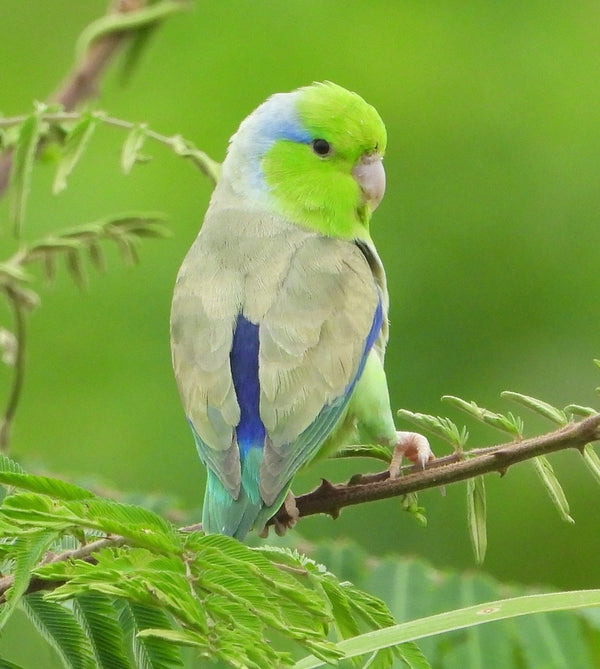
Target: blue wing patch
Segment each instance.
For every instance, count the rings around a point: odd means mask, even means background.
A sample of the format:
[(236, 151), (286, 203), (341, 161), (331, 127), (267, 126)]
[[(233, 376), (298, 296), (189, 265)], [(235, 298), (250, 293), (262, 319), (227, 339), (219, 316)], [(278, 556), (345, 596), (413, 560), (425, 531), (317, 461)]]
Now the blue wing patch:
[(251, 322), (240, 313), (237, 319), (230, 356), (231, 374), (236, 395), (240, 410), (240, 421), (236, 429), (236, 435), (242, 461), (251, 447), (263, 447), (266, 433), (264, 425), (260, 417), (259, 408), (260, 388), (258, 370), (259, 342), (259, 326)]

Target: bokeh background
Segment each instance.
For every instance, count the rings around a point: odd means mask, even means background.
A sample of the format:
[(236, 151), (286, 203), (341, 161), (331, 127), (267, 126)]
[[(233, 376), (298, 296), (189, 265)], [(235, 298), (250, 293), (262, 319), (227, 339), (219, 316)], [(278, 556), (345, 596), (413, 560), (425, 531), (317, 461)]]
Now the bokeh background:
[[(154, 36), (132, 76), (124, 83), (116, 60), (102, 83), (97, 107), (167, 134), (181, 133), (219, 161), (237, 124), (268, 95), (326, 78), (358, 92), (379, 110), (388, 127), (387, 194), (373, 221), (372, 232), (387, 270), (392, 302), (387, 368), (393, 406), (464, 419), (439, 401), (442, 394), (454, 394), (499, 411), (519, 410), (498, 397), (505, 388), (537, 396), (561, 406), (574, 402), (598, 407), (599, 372), (591, 361), (600, 354), (600, 11), (597, 3), (526, 0), (519, 3), (472, 2), (271, 0), (258, 3), (197, 1), (190, 12), (171, 18)], [(100, 128), (64, 194), (51, 196), (54, 165), (49, 161), (36, 167), (25, 227), (26, 239), (122, 211), (162, 211), (168, 215), (173, 234), (168, 240), (145, 242), (138, 267), (126, 267), (111, 248), (106, 276), (90, 270), (88, 288), (81, 292), (62, 269), (51, 286), (40, 283), (41, 305), (30, 318), (27, 377), (12, 444), (12, 454), (27, 465), (79, 482), (170, 498), (173, 506), (199, 510), (205, 481), (172, 379), (168, 338), (170, 298), (177, 269), (200, 225), (212, 188), (192, 166), (159, 145), (144, 147), (153, 160), (124, 177), (118, 170), (123, 132)], [(489, 548), (483, 569), (501, 580), (571, 588), (599, 586), (600, 492), (576, 451), (551, 457), (569, 499), (576, 525), (562, 523), (529, 463), (513, 468), (505, 477), (487, 476)], [(106, 0), (30, 0), (19, 2), (0, 3), (0, 109), (5, 116), (23, 113), (54, 89), (73, 62), (75, 41), (83, 26), (106, 11)], [(355, 540), (374, 554), (418, 555), (441, 568), (474, 569), (466, 524), (465, 485), (420, 494), (430, 522), (423, 529), (393, 500), (345, 510), (337, 522), (325, 517), (303, 519), (296, 532), (307, 539), (330, 537)], [(328, 462), (297, 477), (295, 492), (310, 490), (323, 475), (337, 482), (376, 464)], [(7, 205), (0, 202), (2, 259), (16, 248), (6, 225)], [(486, 445), (503, 436), (470, 424), (472, 445)], [(553, 428), (523, 411), (529, 435)], [(11, 328), (9, 312), (2, 306), (0, 324)], [(0, 382), (7, 389), (10, 372), (0, 369)], [(444, 443), (432, 442), (438, 455), (448, 452)]]

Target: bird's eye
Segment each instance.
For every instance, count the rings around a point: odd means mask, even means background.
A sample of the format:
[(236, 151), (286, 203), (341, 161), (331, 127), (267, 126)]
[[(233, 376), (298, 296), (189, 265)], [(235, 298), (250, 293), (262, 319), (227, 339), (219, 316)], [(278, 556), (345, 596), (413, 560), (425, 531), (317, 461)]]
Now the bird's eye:
[(332, 151), (332, 147), (328, 141), (324, 139), (319, 138), (312, 141), (311, 145), (314, 152), (319, 156), (324, 157), (330, 155)]

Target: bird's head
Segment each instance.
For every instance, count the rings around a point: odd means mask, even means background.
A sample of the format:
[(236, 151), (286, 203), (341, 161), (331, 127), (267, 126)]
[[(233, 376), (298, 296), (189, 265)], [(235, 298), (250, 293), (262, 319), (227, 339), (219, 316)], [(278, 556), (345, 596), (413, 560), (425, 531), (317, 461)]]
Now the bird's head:
[(356, 94), (330, 82), (314, 84), (292, 92), (273, 95), (244, 120), (233, 137), (223, 167), (222, 177), (238, 196), (270, 208), (294, 222), (327, 235), (348, 238), (368, 236), (368, 225), (371, 214), (383, 197), (385, 186), (385, 174), (382, 161), (386, 146), (386, 129), (377, 111)]

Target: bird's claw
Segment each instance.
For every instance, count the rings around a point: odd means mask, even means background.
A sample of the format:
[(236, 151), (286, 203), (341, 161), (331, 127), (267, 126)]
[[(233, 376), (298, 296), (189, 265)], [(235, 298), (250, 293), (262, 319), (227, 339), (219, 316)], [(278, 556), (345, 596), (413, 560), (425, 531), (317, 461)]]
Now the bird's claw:
[(435, 458), (434, 454), (426, 437), (418, 433), (397, 431), (397, 439), (392, 456), (389, 468), (389, 475), (392, 480), (399, 476), (403, 457), (407, 457), (412, 462), (423, 469), (427, 463)]
[[(291, 491), (288, 492), (281, 507), (272, 519), (275, 532), (278, 536), (284, 536), (287, 530), (293, 528), (296, 524), (299, 518), (299, 512), (295, 502), (295, 497)], [(269, 528), (267, 524), (259, 533), (260, 538), (268, 538)]]

